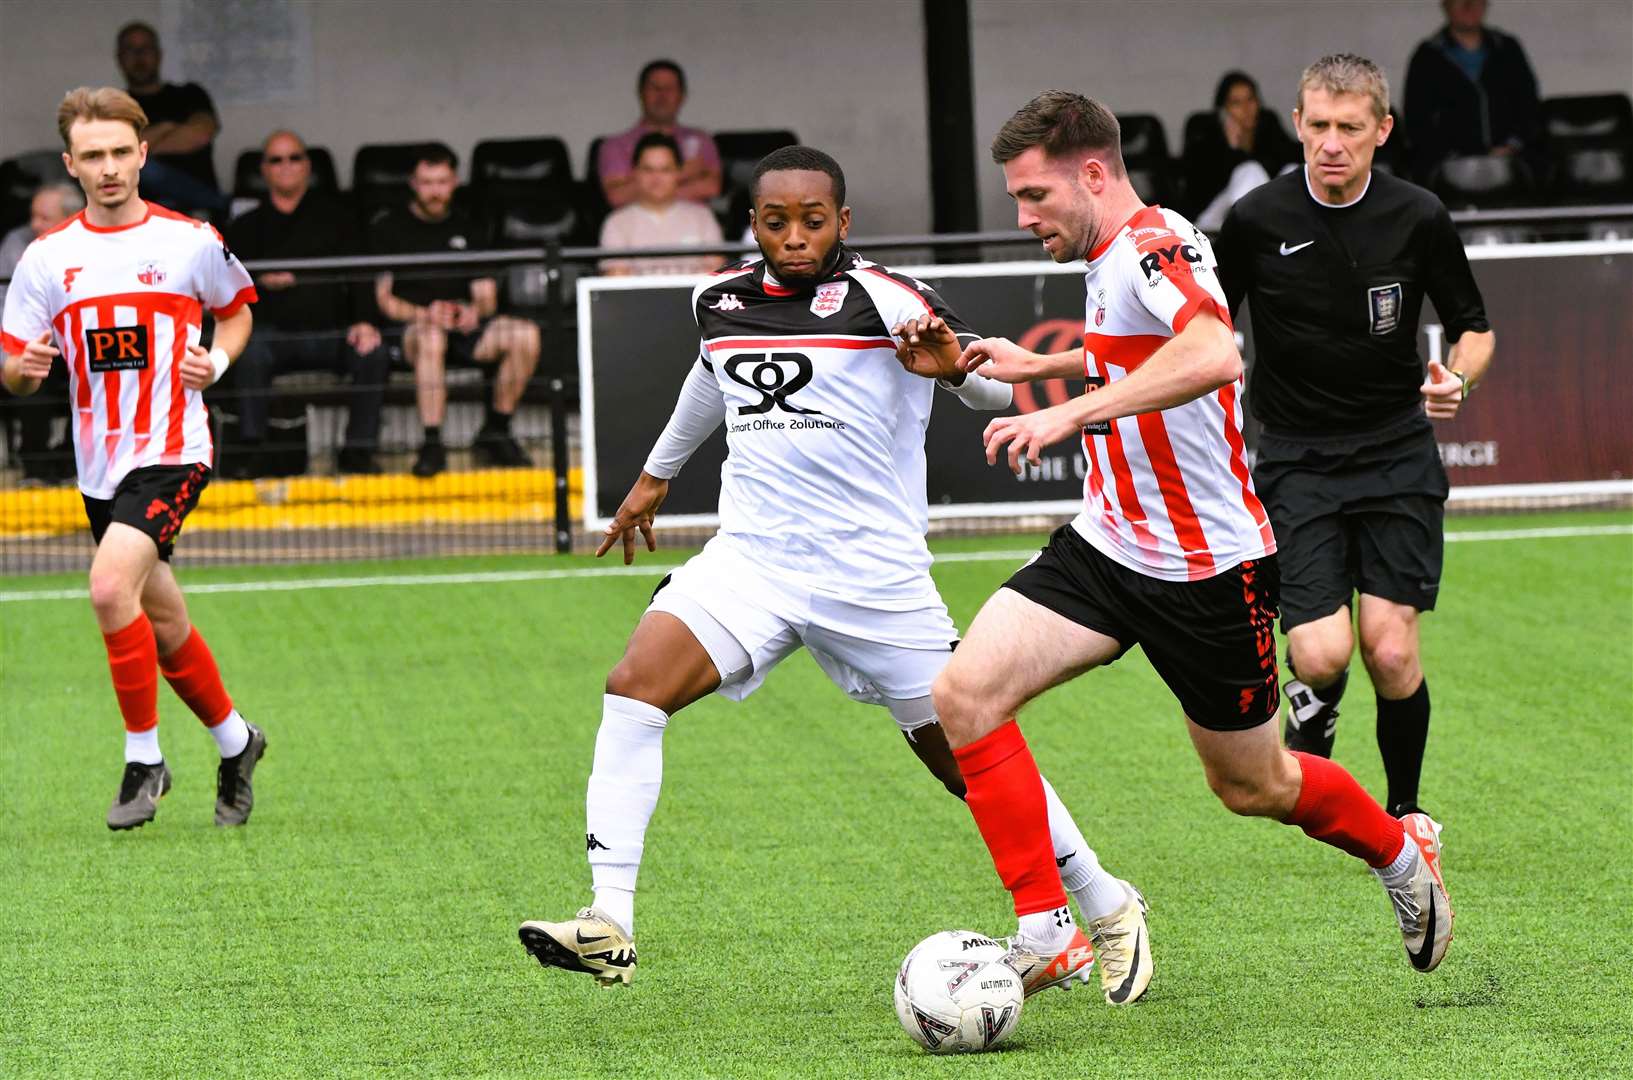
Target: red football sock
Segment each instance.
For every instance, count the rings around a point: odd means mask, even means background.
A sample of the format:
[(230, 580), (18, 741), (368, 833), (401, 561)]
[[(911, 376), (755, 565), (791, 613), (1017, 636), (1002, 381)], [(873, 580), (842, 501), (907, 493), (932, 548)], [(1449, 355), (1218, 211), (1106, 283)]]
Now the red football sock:
[(1298, 826), (1308, 835), (1362, 859), (1374, 868), (1386, 866), (1398, 856), (1406, 839), (1403, 825), (1384, 810), (1342, 766), (1325, 758), (1292, 750), (1302, 770), (1302, 784), (1297, 803), (1285, 823)]
[(207, 727), (215, 727), (225, 720), (232, 710), (232, 702), (223, 685), (213, 655), (195, 626), (184, 644), (169, 655), (158, 660), (160, 669), (176, 693), (195, 713)]
[(965, 800), (988, 847), (1003, 884), (1012, 895), (1017, 915), (1025, 915), (1065, 906), (1067, 901), (1054, 857), (1042, 779), (1017, 723), (1012, 720), (973, 743), (953, 751), (968, 788)]
[(157, 650), (152, 626), (146, 614), (139, 614), (131, 623), (116, 632), (103, 634), (113, 683), (126, 731), (140, 732), (152, 729), (158, 723), (157, 704)]

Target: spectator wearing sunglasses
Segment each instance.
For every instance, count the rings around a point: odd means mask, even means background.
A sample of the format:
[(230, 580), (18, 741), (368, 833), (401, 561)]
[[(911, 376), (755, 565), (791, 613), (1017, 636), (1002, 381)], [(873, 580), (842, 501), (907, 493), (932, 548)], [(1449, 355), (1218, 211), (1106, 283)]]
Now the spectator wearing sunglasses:
[[(260, 298), (254, 336), (225, 379), (229, 392), (239, 397), (240, 435), (246, 445), (227, 455), (228, 472), (251, 476), (260, 473), (258, 448), (267, 434), (267, 396), (274, 376), (296, 371), (330, 371), (349, 380), (347, 432), (337, 461), (341, 472), (375, 473), (382, 399), (390, 358), (374, 322), (370, 287), (328, 277), (310, 282), (304, 272), (263, 271), (255, 279)], [(294, 132), (279, 129), (265, 140), (260, 168), (270, 195), (262, 206), (234, 220), (227, 229), (228, 245), (245, 261), (323, 257), (360, 254), (364, 249), (351, 214), (331, 193), (311, 190), (311, 164), (304, 141)]]

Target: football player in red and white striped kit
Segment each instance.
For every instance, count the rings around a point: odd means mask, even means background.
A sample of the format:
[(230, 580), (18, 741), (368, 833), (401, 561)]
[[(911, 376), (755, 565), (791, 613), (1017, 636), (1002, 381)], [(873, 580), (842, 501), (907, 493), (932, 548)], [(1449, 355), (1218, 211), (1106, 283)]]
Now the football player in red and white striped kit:
[(1284, 750), (1274, 721), (1279, 697), (1273, 631), (1279, 584), (1272, 531), (1247, 469), (1241, 433), (1241, 361), (1208, 239), (1173, 211), (1145, 206), (1131, 187), (1121, 158), (1118, 122), (1102, 105), (1078, 94), (1049, 90), (1018, 111), (997, 134), (991, 149), (1018, 209), (1018, 225), (1039, 237), (1053, 260), (1087, 262), (1085, 350), (1040, 357), (999, 338), (968, 345), (960, 367), (1009, 382), (1085, 376), (1092, 391), (1056, 407), (991, 421), (984, 436), (989, 463), (1003, 453), (1016, 472), (1048, 445), (1080, 437), (1087, 459), (1084, 511), (986, 603), (932, 689), (934, 705), (966, 781), (968, 803), (1021, 920), (1008, 960), (1027, 980), (1042, 983), (1069, 973), (1082, 934), (1059, 916), (1066, 901), (1054, 867), (1038, 772), (1015, 719), (1019, 709), (1046, 689), (1110, 662), (1138, 643), (1181, 704), (1208, 782), (1230, 811), (1282, 821), (1367, 862), (1387, 889), (1412, 966), (1427, 971), (1439, 964), (1450, 938), (1451, 918), (1434, 831), (1390, 816), (1342, 767), (1323, 757)]
[[(251, 775), (266, 746), (266, 737), (235, 710), (206, 642), (189, 620), (184, 598), (169, 563), (178, 531), (209, 479), (213, 448), (201, 391), (217, 380), (249, 340), (255, 296), (251, 278), (211, 226), (145, 202), (138, 194), (139, 173), (148, 149), (140, 137), (148, 119), (128, 93), (112, 88), (79, 88), (64, 96), (57, 113), (66, 166), (87, 194), (87, 209), (33, 241), (18, 265), (0, 320), (1, 381), (12, 394), (32, 394), (60, 355), (70, 376), (71, 431), (85, 511), (97, 546), (90, 573), (90, 597), (106, 646), (113, 684), (125, 725), (125, 772), (106, 821), (111, 829), (133, 829), (154, 818), (158, 799), (172, 786), (158, 743), (157, 683), (160, 672), (213, 735), (220, 752), (215, 823), (234, 826), (246, 822), (253, 806)], [(213, 349), (200, 346), (203, 308), (216, 318)]]

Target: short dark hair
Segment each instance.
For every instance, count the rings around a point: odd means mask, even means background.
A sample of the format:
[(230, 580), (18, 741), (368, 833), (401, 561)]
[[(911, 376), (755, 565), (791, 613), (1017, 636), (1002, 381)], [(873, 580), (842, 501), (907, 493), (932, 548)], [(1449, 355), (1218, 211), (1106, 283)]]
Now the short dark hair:
[(992, 159), (1000, 165), (1011, 161), (1035, 146), (1040, 146), (1049, 158), (1060, 158), (1083, 152), (1103, 152), (1108, 166), (1115, 175), (1124, 173), (1120, 142), (1120, 125), (1110, 110), (1091, 98), (1065, 90), (1049, 90), (1038, 95), (1015, 113), (1000, 129), (991, 144)]
[(646, 150), (656, 147), (666, 149), (670, 151), (677, 166), (683, 163), (683, 157), (679, 144), (672, 136), (659, 132), (649, 132), (641, 137), (635, 145), (631, 158), (631, 168), (638, 164), (642, 155)]
[(437, 143), (427, 143), (420, 146), (415, 159), (415, 168), (422, 164), (435, 165), (446, 165), (451, 169), (457, 172), (458, 168), (458, 156), (452, 149), (443, 144)]
[(1223, 108), (1231, 91), (1238, 85), (1245, 85), (1250, 89), (1256, 99), (1262, 100), (1257, 83), (1251, 76), (1239, 70), (1230, 70), (1223, 75), (1217, 85), (1213, 103), (1215, 109)]
[(157, 32), (150, 24), (144, 21), (136, 20), (127, 23), (121, 27), (116, 36), (116, 48), (123, 48), (127, 35), (135, 32), (145, 32), (152, 37), (156, 45), (160, 42)]
[(844, 207), (846, 200), (846, 185), (843, 172), (836, 160), (826, 153), (811, 147), (793, 145), (771, 151), (756, 164), (751, 181), (751, 200), (757, 202), (761, 178), (768, 173), (778, 171), (813, 171), (825, 173), (831, 178), (836, 207)]
[(637, 92), (643, 89), (646, 81), (652, 73), (662, 70), (668, 70), (674, 73), (678, 81), (680, 88), (683, 93), (687, 91), (687, 81), (684, 71), (678, 63), (670, 59), (660, 58), (651, 61), (644, 65), (640, 72), (637, 83)]

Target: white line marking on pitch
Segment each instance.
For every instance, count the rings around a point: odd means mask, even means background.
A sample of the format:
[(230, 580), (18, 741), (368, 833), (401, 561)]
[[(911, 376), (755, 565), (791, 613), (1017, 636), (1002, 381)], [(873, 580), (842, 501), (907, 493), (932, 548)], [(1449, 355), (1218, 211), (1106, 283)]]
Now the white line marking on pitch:
[[(512, 583), (567, 579), (628, 576), (656, 576), (674, 569), (679, 563), (644, 563), (631, 566), (614, 565), (550, 570), (493, 571), (456, 574), (395, 575), (186, 584), (185, 591), (188, 595), (299, 591), (323, 589)], [(1622, 535), (1633, 535), (1633, 525), (1607, 525), (1446, 533), (1447, 542), (1500, 541)], [(1038, 549), (1026, 549), (944, 553), (936, 557), (935, 563), (1018, 561), (1032, 557)], [(86, 597), (85, 589), (0, 592), (0, 603), (54, 600), (80, 600)]]

